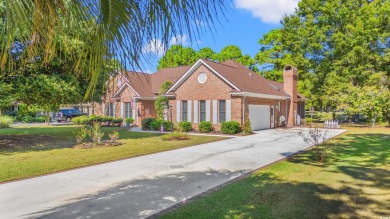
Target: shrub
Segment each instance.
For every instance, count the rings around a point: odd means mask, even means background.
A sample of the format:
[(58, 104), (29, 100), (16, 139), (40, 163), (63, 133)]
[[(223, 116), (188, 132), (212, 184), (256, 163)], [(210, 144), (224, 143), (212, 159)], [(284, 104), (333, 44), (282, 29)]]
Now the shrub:
[(241, 128), (240, 127), (240, 123), (235, 121), (225, 121), (227, 122), (222, 122), (221, 127), (221, 132), (224, 134), (234, 134), (239, 133)]
[(87, 128), (83, 127), (77, 132), (74, 132), (76, 141), (78, 145), (79, 144), (82, 143), (87, 136), (89, 132), (89, 130)]
[(164, 131), (171, 131), (171, 127), (173, 127), (173, 123), (169, 122), (171, 121), (157, 120), (153, 120), (150, 124), (150, 129), (155, 130), (160, 130), (161, 126), (162, 125), (164, 129)]
[(305, 120), (305, 124), (306, 123), (310, 124), (313, 123), (313, 119), (311, 118), (306, 118)]
[(30, 116), (26, 116), (22, 118), (22, 122), (26, 123), (30, 123), (34, 122), (34, 117)]
[(8, 116), (0, 116), (0, 128), (8, 128), (10, 124), (12, 124), (14, 121), (12, 117)]
[(111, 121), (114, 123), (119, 124), (117, 123), (122, 123), (123, 122), (123, 118), (115, 118)]
[(119, 139), (119, 132), (115, 130), (111, 133), (113, 134), (109, 134), (110, 139), (112, 143), (117, 143), (117, 142)]
[(99, 123), (100, 122), (94, 122), (92, 126), (89, 134), (92, 141), (96, 144), (100, 144), (101, 140), (101, 139), (104, 135), (104, 132), (101, 131), (100, 128), (101, 127)]
[(187, 133), (179, 132), (171, 132), (173, 133), (166, 134), (160, 137), (165, 141), (172, 140), (188, 140), (189, 138), (188, 134)]
[(41, 116), (34, 118), (34, 122), (40, 123), (44, 123), (46, 121), (46, 117), (44, 116)]
[(134, 119), (129, 117), (130, 118), (126, 118), (125, 120), (126, 124), (132, 124), (134, 121)]
[(179, 127), (179, 131), (184, 132), (188, 132), (193, 130), (191, 122), (185, 121), (181, 122), (180, 121), (178, 125)]
[(243, 128), (243, 133), (246, 135), (252, 134), (252, 130), (251, 123), (248, 117), (245, 119), (245, 120), (244, 124), (242, 130)]
[(141, 125), (142, 123), (142, 129), (151, 129), (151, 122), (155, 121), (156, 119), (152, 117), (148, 118), (146, 118), (142, 120)]
[(150, 129), (155, 130), (159, 130), (162, 123), (162, 120), (153, 120), (150, 124)]
[(171, 129), (174, 129), (174, 126), (172, 122), (168, 121), (162, 121), (162, 125), (164, 126), (164, 130), (167, 131), (174, 131)]
[(199, 132), (206, 133), (210, 132), (210, 130), (211, 132), (213, 128), (211, 122), (208, 122), (204, 121), (200, 123), (199, 126)]

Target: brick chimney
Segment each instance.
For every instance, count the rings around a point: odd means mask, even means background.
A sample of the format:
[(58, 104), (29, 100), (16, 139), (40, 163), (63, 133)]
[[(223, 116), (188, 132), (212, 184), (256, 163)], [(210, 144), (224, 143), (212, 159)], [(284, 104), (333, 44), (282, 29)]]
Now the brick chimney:
[(297, 88), (298, 72), (297, 68), (291, 65), (286, 65), (283, 69), (283, 76), (284, 80), (283, 87), (284, 92), (288, 94), (291, 98), (289, 102), (287, 120), (287, 126), (291, 127), (296, 125), (297, 105)]

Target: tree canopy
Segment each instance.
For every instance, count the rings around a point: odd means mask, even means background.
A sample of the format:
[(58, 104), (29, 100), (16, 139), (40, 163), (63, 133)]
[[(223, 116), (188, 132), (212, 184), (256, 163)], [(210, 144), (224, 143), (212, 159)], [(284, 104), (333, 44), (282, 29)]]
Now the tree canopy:
[[(367, 1), (363, 0), (347, 0), (343, 1), (333, 0), (301, 0), (294, 14), (284, 17), (281, 22), (283, 26), (279, 29), (273, 30), (260, 39), (260, 52), (256, 55), (256, 59), (262, 67), (264, 75), (272, 79), (277, 79), (281, 77), (281, 68), (288, 63), (298, 66), (299, 72), (300, 86), (301, 92), (306, 92), (314, 105), (320, 108), (331, 108), (336, 109), (341, 103), (340, 97), (355, 88), (361, 91), (373, 90), (371, 86), (378, 87), (383, 86), (377, 81), (375, 85), (368, 79), (372, 77), (383, 78), (386, 82), (390, 75), (390, 16), (390, 2), (382, 0)], [(383, 89), (388, 89), (390, 85), (385, 85)]]
[[(43, 66), (49, 63), (58, 55), (57, 51), (67, 47), (69, 41), (80, 42), (77, 46), (79, 50), (78, 54), (73, 57), (76, 61), (72, 69), (73, 74), (85, 74), (91, 87), (95, 86), (104, 67), (108, 57), (118, 57), (122, 63), (128, 62), (132, 67), (139, 67), (141, 57), (148, 58), (148, 54), (142, 53), (145, 43), (155, 39), (161, 39), (163, 44), (167, 44), (172, 36), (186, 33), (190, 40), (197, 39), (200, 26), (190, 25), (191, 21), (198, 20), (212, 25), (223, 12), (225, 1), (221, 0), (197, 1), (188, 0), (178, 1), (149, 1), (85, 0), (78, 1), (62, 0), (51, 1), (43, 0), (32, 1), (28, 0), (1, 0), (0, 5), (0, 64), (1, 68), (0, 77), (8, 76), (10, 72), (23, 68), (33, 60), (39, 57), (42, 61)], [(89, 88), (88, 93), (92, 93), (93, 88)]]
[(244, 65), (250, 69), (257, 72), (258, 70), (255, 60), (249, 55), (243, 55), (241, 50), (238, 46), (234, 45), (230, 45), (225, 47), (218, 53), (214, 52), (211, 48), (208, 47), (202, 48), (197, 52), (193, 49), (189, 47), (185, 47), (181, 45), (173, 45), (167, 50), (165, 54), (158, 62), (158, 69), (166, 67), (175, 67), (185, 65), (190, 65), (194, 64), (197, 60), (202, 58), (214, 61), (223, 62), (227, 60), (234, 60)]

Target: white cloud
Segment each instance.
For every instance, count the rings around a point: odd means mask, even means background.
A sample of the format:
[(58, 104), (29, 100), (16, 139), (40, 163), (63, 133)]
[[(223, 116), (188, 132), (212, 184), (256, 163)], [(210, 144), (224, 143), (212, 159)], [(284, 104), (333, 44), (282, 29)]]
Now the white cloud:
[(171, 45), (188, 45), (188, 38), (186, 34), (182, 34), (184, 35), (179, 35), (172, 37), (169, 43)]
[(249, 10), (253, 16), (260, 18), (264, 23), (279, 23), (284, 14), (290, 14), (294, 12), (297, 7), (299, 0), (235, 0), (235, 6), (240, 9)]
[[(164, 55), (167, 49), (167, 46), (159, 39), (153, 39), (149, 41), (143, 49), (143, 53), (151, 53), (157, 56), (158, 57), (160, 57)], [(173, 37), (169, 40), (169, 46), (176, 45), (181, 45), (186, 46), (189, 44), (188, 40), (188, 36), (185, 34), (181, 35), (177, 35)], [(200, 41), (196, 43), (201, 43)]]
[(163, 56), (166, 50), (166, 46), (164, 45), (160, 39), (151, 39), (143, 49), (143, 52), (146, 53), (151, 53), (159, 57)]

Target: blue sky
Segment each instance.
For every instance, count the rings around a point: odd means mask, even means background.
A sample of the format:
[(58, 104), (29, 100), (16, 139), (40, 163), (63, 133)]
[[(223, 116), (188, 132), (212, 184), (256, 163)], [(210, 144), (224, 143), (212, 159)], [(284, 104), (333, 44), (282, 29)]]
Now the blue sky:
[[(231, 5), (226, 7), (225, 18), (220, 18), (220, 24), (216, 22), (214, 31), (206, 31), (210, 28), (201, 22), (193, 21), (201, 27), (206, 29), (196, 42), (189, 42), (188, 36), (184, 34), (172, 38), (169, 45), (180, 44), (191, 47), (197, 50), (204, 47), (209, 47), (218, 53), (224, 47), (230, 45), (235, 45), (239, 46), (244, 54), (248, 54), (253, 57), (258, 51), (260, 47), (258, 41), (264, 34), (275, 28), (281, 27), (280, 20), (284, 14), (289, 14), (293, 12), (299, 0), (233, 0)], [(167, 47), (159, 45), (159, 39), (156, 39), (144, 47), (144, 52), (153, 54), (155, 58), (150, 65), (146, 64), (144, 68), (146, 72), (152, 72), (156, 71), (157, 61), (164, 53)]]

